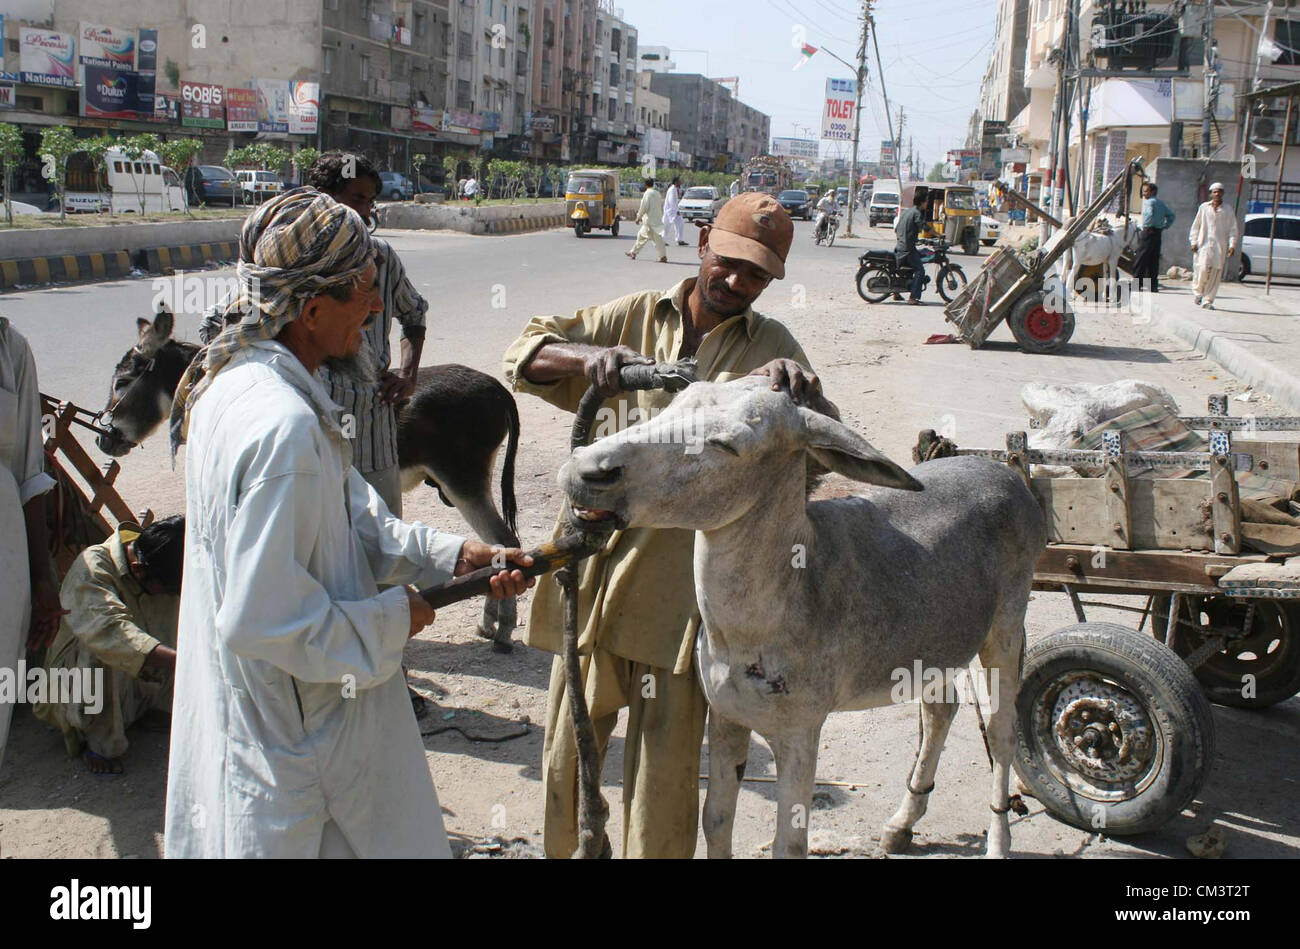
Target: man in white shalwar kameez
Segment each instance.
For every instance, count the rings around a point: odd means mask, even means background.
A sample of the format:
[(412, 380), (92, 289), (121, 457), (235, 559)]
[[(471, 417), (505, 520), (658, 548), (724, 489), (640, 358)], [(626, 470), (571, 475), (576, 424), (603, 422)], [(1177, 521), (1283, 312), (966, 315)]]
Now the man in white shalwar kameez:
[[(15, 684), (24, 643), (33, 648), (43, 648), (58, 630), (61, 609), (58, 582), (47, 548), (45, 498), (56, 483), (45, 473), (40, 401), (35, 362), (26, 339), (0, 317), (0, 675)], [(0, 767), (3, 761), (16, 696), (0, 692)]]
[(654, 179), (646, 179), (644, 192), (636, 216), (636, 222), (640, 228), (633, 248), (624, 254), (634, 260), (638, 252), (648, 241), (652, 241), (659, 253), (658, 262), (667, 262), (666, 251), (662, 234), (664, 205), (662, 196), (654, 186)]
[[(316, 370), (322, 362), (352, 357), (361, 346), (361, 327), (382, 307), (369, 233), (357, 213), (308, 187), (275, 198), (249, 216), (241, 235), (238, 310), (244, 314), (199, 354), (179, 385), (172, 421), (174, 444), (186, 440), (187, 527), (165, 824), (168, 857), (448, 857), (450, 853), (433, 782), (400, 667), (406, 640), (432, 621), (433, 611), (407, 584), (430, 585), (491, 562), (491, 547), (396, 519), (350, 462), (350, 446)], [(493, 578), (494, 595), (514, 595), (525, 588), (521, 573), (504, 571)], [(529, 562), (515, 550), (507, 558)]]
[(1194, 302), (1207, 309), (1214, 309), (1213, 303), (1220, 285), (1223, 270), (1235, 250), (1237, 235), (1235, 212), (1223, 206), (1224, 185), (1216, 182), (1209, 189), (1210, 200), (1200, 205), (1189, 233), (1189, 241), (1194, 257)]
[(681, 193), (681, 180), (679, 176), (673, 178), (664, 200), (664, 236), (665, 240), (674, 235), (678, 246), (686, 246), (683, 234), (683, 220), (680, 209)]

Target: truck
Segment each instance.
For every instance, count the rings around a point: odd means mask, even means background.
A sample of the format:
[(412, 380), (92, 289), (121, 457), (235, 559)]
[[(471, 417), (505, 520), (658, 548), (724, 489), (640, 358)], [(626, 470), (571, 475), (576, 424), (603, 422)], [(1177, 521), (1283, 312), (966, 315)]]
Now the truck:
[(744, 165), (741, 177), (741, 190), (745, 192), (764, 192), (774, 197), (790, 187), (793, 177), (792, 169), (783, 158), (766, 154), (752, 158)]
[[(174, 170), (164, 165), (153, 151), (146, 151), (133, 158), (127, 156), (120, 148), (108, 148), (104, 157), (104, 183), (100, 179), (86, 153), (75, 153), (69, 161), (64, 206), (67, 212), (99, 212), (111, 209), (116, 213), (183, 211), (186, 205), (184, 191), (180, 178)], [(102, 190), (105, 182), (108, 190)]]

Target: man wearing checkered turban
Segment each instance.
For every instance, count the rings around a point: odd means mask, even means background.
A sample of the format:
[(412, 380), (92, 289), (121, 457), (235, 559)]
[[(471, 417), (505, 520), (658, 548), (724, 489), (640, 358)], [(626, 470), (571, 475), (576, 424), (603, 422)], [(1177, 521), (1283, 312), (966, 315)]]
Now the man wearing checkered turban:
[[(433, 621), (433, 611), (407, 584), (432, 585), (491, 562), (492, 548), (394, 518), (354, 467), (338, 413), (315, 371), (327, 360), (349, 358), (361, 347), (361, 329), (381, 306), (369, 233), (357, 213), (313, 189), (301, 188), (267, 202), (246, 220), (240, 240), (239, 292), (225, 330), (195, 357), (178, 390), (172, 425), (173, 444), (186, 443), (187, 528), (167, 798), (165, 851), (168, 856), (449, 856), (449, 848), (422, 741), (399, 668), (405, 640)], [(493, 577), (494, 595), (517, 596), (527, 586), (518, 570)], [(514, 550), (506, 557), (524, 564), (529, 559)]]

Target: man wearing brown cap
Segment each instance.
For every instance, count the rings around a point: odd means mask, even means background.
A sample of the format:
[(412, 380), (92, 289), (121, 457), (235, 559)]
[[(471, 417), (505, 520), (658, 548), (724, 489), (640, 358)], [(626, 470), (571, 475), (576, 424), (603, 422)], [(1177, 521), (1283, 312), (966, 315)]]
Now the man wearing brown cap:
[[(596, 384), (608, 399), (597, 419), (596, 436), (605, 436), (663, 410), (672, 398), (661, 390), (623, 392), (618, 385), (619, 366), (696, 356), (700, 380), (725, 381), (749, 374), (769, 375), (774, 389), (788, 387), (796, 401), (820, 400), (820, 384), (799, 344), (782, 324), (753, 312), (752, 305), (773, 278), (783, 278), (794, 225), (777, 201), (764, 193), (747, 193), (731, 199), (699, 237), (700, 272), (666, 291), (643, 291), (566, 316), (535, 316), (505, 354), (505, 373), (517, 391), (528, 392), (572, 413), (589, 385)], [(638, 528), (615, 532), (601, 552), (583, 562), (580, 570), (578, 627), (585, 691), (602, 756), (622, 706), (629, 709), (624, 750), (624, 857), (690, 857), (695, 853), (699, 807), (698, 771), (707, 707), (693, 668), (693, 648), (699, 623), (693, 580), (693, 532), (683, 530)], [(550, 682), (543, 759), (546, 853), (552, 857), (569, 858), (577, 847), (577, 756), (570, 710), (564, 694), (562, 658), (562, 595), (554, 582), (538, 585), (526, 638), (530, 645), (556, 653)]]

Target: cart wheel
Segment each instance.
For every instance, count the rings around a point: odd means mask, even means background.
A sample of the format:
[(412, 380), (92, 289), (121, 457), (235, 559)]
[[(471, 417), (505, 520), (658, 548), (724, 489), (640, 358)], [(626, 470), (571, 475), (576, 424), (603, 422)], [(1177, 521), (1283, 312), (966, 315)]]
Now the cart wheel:
[(1080, 623), (1062, 629), (1029, 648), (1017, 703), (1017, 746), (1014, 766), (1021, 780), (1054, 817), (1076, 827), (1115, 836), (1152, 831), (1180, 812), (1199, 791), (1213, 760), (1214, 726), (1210, 704), (1183, 662), (1161, 642), (1126, 627), (1107, 623)]
[(859, 295), (868, 303), (879, 303), (886, 299), (893, 291), (891, 274), (886, 269), (876, 266), (869, 266), (860, 268), (857, 275), (856, 284)]
[(937, 276), (937, 290), (945, 302), (951, 302), (961, 291), (968, 281), (962, 269), (956, 265), (948, 265), (941, 269)]
[(1034, 291), (1026, 294), (1013, 305), (1007, 317), (1007, 322), (1020, 349), (1032, 353), (1051, 353), (1062, 349), (1071, 337), (1075, 328), (1074, 313), (1067, 308), (1062, 312), (1049, 309), (1045, 303), (1045, 296), (1042, 291)]
[(613, 222), (611, 228), (611, 233), (614, 238), (617, 238), (619, 233), (619, 218), (616, 217)]
[[(1300, 691), (1300, 605), (1272, 599), (1256, 599), (1250, 635), (1232, 642), (1228, 648), (1211, 656), (1193, 672), (1213, 702), (1233, 707), (1262, 708), (1285, 700)], [(1196, 615), (1202, 627), (1242, 630), (1248, 609), (1247, 601), (1226, 597), (1183, 597), (1180, 618)], [(1181, 623), (1175, 629), (1172, 647), (1179, 656), (1187, 657), (1205, 642), (1204, 634)], [(1152, 609), (1153, 633), (1162, 637), (1167, 627), (1170, 597), (1158, 597)]]

